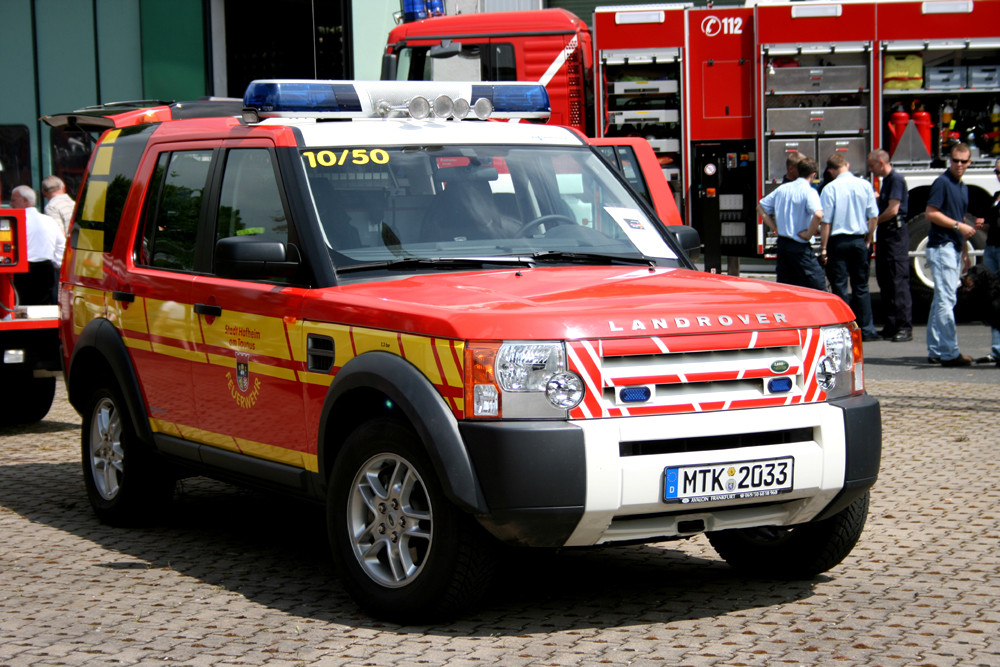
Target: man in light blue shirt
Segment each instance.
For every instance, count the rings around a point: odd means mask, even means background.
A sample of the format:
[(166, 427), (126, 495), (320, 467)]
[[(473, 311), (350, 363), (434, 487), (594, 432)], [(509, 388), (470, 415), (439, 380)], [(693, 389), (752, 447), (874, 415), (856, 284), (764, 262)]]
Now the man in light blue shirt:
[(820, 198), (823, 214), (821, 233), (821, 260), (825, 265), (832, 292), (840, 297), (852, 308), (857, 322), (862, 331), (862, 341), (880, 340), (874, 325), (868, 284), (870, 275), (870, 248), (879, 212), (874, 191), (870, 183), (850, 173), (850, 166), (843, 155), (834, 153), (827, 161), (827, 169), (834, 179), (824, 187)]
[(810, 244), (811, 239), (819, 229), (823, 215), (818, 194), (809, 181), (817, 172), (817, 162), (810, 158), (806, 158), (797, 164), (798, 179), (783, 184), (759, 201), (757, 210), (769, 230), (778, 232), (776, 272), (776, 282), (801, 286), (825, 291), (826, 283), (822, 268), (817, 260)]

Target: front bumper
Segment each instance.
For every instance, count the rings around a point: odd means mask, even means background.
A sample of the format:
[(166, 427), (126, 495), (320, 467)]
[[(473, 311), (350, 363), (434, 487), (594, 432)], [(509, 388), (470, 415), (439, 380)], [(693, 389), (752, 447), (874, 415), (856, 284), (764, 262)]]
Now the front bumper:
[[(461, 423), (460, 428), (490, 512), (476, 517), (488, 530), (504, 541), (529, 546), (582, 546), (618, 541), (644, 541), (688, 536), (699, 532), (766, 525), (790, 525), (825, 518), (845, 507), (871, 487), (877, 478), (881, 449), (880, 407), (877, 401), (866, 394), (836, 401), (792, 406), (658, 416), (579, 420), (567, 422), (505, 422)], [(693, 505), (663, 503), (663, 474), (666, 467), (779, 457), (794, 456), (794, 490), (771, 498), (711, 501)]]

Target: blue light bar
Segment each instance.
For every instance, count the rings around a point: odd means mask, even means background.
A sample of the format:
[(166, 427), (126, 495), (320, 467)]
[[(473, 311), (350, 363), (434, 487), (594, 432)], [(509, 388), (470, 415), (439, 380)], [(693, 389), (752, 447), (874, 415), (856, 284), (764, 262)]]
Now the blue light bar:
[(551, 111), (550, 101), (545, 87), (540, 84), (514, 83), (497, 83), (486, 85), (472, 85), (471, 96), (473, 102), (481, 97), (487, 99), (493, 104), (495, 117), (519, 117), (523, 118), (534, 117), (548, 117)]
[(550, 101), (543, 85), (535, 83), (500, 82), (286, 80), (258, 80), (250, 83), (244, 95), (245, 117), (251, 122), (270, 117), (323, 118), (364, 118), (417, 116), (412, 109), (427, 107), (430, 101), (435, 101), (429, 116), (441, 119), (464, 117), (471, 106), (479, 112), (488, 105), (484, 102), (476, 106), (478, 100), (488, 100), (492, 106), (491, 117), (509, 119), (547, 119), (551, 113)]
[(261, 117), (276, 116), (304, 116), (331, 117), (356, 116), (363, 111), (359, 96), (354, 85), (348, 82), (296, 80), (258, 80), (250, 83), (244, 95), (244, 106), (257, 109)]

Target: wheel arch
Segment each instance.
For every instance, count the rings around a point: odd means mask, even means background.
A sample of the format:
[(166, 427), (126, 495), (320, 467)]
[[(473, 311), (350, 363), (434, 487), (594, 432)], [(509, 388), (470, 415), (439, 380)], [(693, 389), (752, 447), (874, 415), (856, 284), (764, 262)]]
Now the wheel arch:
[(354, 358), (338, 372), (327, 393), (319, 423), (317, 448), (319, 470), (325, 483), (329, 483), (333, 466), (348, 435), (364, 421), (381, 417), (402, 419), (414, 429), (430, 459), (449, 499), (466, 511), (480, 513), (487, 512), (486, 502), (453, 413), (434, 385), (411, 363), (396, 355), (384, 352), (370, 352)]
[(111, 374), (121, 391), (132, 423), (140, 440), (151, 443), (152, 436), (139, 383), (125, 343), (116, 327), (106, 319), (95, 319), (86, 325), (78, 338), (73, 350), (67, 372), (67, 390), (70, 403), (81, 414), (86, 408), (86, 397), (96, 378), (104, 377), (107, 372)]

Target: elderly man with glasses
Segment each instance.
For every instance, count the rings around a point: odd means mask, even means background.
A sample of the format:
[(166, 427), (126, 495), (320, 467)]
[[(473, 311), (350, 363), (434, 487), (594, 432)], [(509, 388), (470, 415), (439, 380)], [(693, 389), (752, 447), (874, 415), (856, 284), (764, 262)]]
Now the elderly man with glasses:
[(927, 203), (926, 217), (931, 223), (926, 252), (934, 283), (934, 293), (928, 317), (927, 336), (928, 361), (946, 366), (970, 366), (973, 362), (972, 357), (961, 353), (958, 343), (954, 311), (962, 269), (970, 267), (966, 242), (984, 222), (980, 217), (973, 226), (964, 222), (968, 206), (968, 187), (961, 180), (971, 160), (971, 149), (966, 143), (958, 143), (951, 148), (949, 169), (933, 181)]

